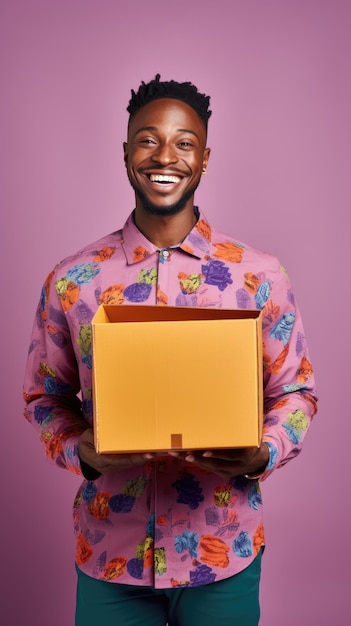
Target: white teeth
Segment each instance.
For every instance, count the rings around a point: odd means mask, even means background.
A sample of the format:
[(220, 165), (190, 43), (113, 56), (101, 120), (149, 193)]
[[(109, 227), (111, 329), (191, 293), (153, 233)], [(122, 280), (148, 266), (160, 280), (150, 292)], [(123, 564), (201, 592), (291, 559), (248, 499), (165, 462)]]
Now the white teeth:
[(162, 175), (152, 175), (151, 173), (150, 178), (151, 183), (152, 182), (156, 182), (177, 183), (180, 181), (180, 178), (176, 176)]

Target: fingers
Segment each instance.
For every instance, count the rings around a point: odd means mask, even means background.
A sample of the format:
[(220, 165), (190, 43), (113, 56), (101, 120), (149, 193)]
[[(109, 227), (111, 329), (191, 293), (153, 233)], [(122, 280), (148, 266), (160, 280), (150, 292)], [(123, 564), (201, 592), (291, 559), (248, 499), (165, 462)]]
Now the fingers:
[(193, 464), (203, 469), (216, 474), (226, 479), (242, 474), (260, 472), (264, 470), (268, 460), (268, 447), (263, 443), (259, 448), (254, 447), (231, 449), (200, 450), (182, 451), (169, 451), (168, 454)]
[(225, 479), (228, 479), (232, 477), (243, 473), (243, 468), (241, 462), (229, 461), (209, 458), (205, 458), (202, 456), (197, 456), (193, 454), (185, 456), (185, 460), (203, 469), (216, 474), (220, 476)]
[(90, 467), (102, 474), (106, 474), (129, 468), (132, 466), (142, 465), (153, 457), (153, 453), (133, 454), (100, 454), (96, 452), (94, 444), (94, 438), (92, 429), (86, 429), (79, 438), (78, 449), (80, 459)]
[(172, 450), (168, 451), (169, 455), (179, 458), (183, 458), (190, 461), (191, 459), (187, 459), (187, 456), (194, 456), (197, 458), (203, 457), (204, 458), (209, 458), (218, 459), (226, 461), (239, 461), (244, 460), (253, 455), (252, 454), (257, 452), (257, 448), (238, 448), (236, 449), (225, 449), (203, 450), (198, 450), (178, 451)]
[[(171, 450), (163, 453), (194, 464), (203, 469), (217, 474), (223, 478), (228, 478), (236, 475), (254, 472), (259, 468), (264, 467), (268, 461), (268, 447), (264, 444), (259, 448), (254, 447), (205, 450)], [(151, 452), (126, 454), (100, 454), (96, 452), (94, 445), (94, 438), (92, 429), (87, 429), (80, 437), (78, 448), (80, 458), (88, 465), (102, 474), (111, 473), (146, 463), (159, 455)]]
[(173, 451), (168, 451), (169, 455), (193, 464), (209, 472), (215, 473), (223, 478), (227, 479), (236, 475), (243, 473), (243, 462), (239, 459), (234, 459), (231, 455), (235, 450), (225, 450), (205, 451), (201, 450), (191, 451)]
[(146, 455), (142, 454), (120, 455), (119, 454), (111, 455), (95, 454), (94, 458), (92, 458), (91, 465), (102, 474), (107, 474), (123, 470), (140, 465), (144, 465), (147, 461)]

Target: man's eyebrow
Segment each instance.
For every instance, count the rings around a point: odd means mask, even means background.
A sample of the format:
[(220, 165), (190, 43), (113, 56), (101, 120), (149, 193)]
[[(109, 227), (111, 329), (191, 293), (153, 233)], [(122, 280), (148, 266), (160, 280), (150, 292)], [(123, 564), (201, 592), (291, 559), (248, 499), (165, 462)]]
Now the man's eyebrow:
[(180, 128), (176, 130), (178, 131), (176, 132), (180, 132), (189, 133), (193, 135), (198, 139), (200, 139), (199, 138), (198, 134), (194, 131), (189, 129)]
[[(155, 126), (145, 126), (140, 128), (135, 132), (134, 136), (138, 135), (141, 132), (148, 131), (152, 132), (156, 132), (160, 129), (159, 128)], [(194, 131), (189, 129), (182, 128), (178, 128), (176, 132), (181, 132), (193, 134), (198, 140), (199, 138), (198, 134)]]
[(157, 127), (153, 126), (146, 126), (138, 129), (134, 134), (135, 137), (138, 133), (145, 131), (157, 131), (158, 129)]

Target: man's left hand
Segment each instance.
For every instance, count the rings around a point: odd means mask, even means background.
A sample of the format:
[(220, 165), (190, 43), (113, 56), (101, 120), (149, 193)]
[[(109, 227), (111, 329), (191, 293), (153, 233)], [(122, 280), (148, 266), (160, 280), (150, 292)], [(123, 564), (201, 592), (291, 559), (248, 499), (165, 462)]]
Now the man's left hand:
[(220, 449), (201, 451), (169, 451), (168, 454), (183, 459), (204, 469), (212, 472), (226, 479), (237, 475), (246, 474), (258, 475), (264, 471), (267, 465), (269, 458), (269, 450), (267, 444), (263, 443), (258, 447)]

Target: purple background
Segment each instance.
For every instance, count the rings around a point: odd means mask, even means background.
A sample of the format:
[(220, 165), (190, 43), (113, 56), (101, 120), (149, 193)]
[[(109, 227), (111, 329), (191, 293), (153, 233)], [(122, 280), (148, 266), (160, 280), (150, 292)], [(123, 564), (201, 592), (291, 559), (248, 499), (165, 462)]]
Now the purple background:
[(22, 418), (21, 386), (31, 327), (43, 280), (56, 262), (89, 242), (121, 226), (133, 206), (133, 193), (126, 178), (121, 146), (126, 137), (127, 105), (131, 90), (160, 72), (163, 79), (191, 80), (212, 97), (213, 116), (210, 122), (209, 143), (213, 150), (207, 174), (203, 179), (196, 199), (210, 219), (236, 237), (277, 255), (290, 273), (303, 316), (319, 387), (320, 409), (300, 458), (276, 473), (263, 486), (267, 543), (262, 576), (262, 626), (342, 626), (349, 622), (350, 558), (350, 516), (347, 510), (350, 490), (350, 412), (342, 391), (350, 386), (349, 282), (350, 136), (350, 1), (335, 0), (178, 0), (173, 4), (156, 0), (1, 0), (1, 43), (5, 90), (1, 88), (3, 164), (1, 168), (4, 196), (1, 212), (2, 336), (1, 573), (2, 614), (8, 615), (6, 625), (60, 626), (73, 624), (75, 581), (71, 504), (80, 479), (49, 465), (34, 430)]

